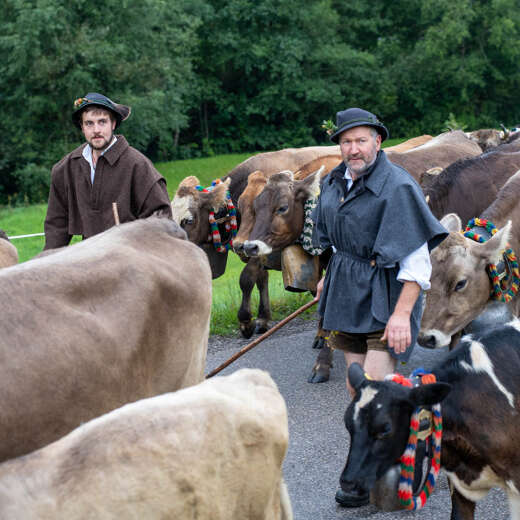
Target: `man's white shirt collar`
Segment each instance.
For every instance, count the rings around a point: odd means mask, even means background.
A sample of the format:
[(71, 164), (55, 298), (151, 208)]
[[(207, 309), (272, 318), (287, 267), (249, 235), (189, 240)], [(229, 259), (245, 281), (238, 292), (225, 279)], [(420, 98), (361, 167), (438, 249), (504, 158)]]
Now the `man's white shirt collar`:
[[(90, 166), (91, 172), (91, 182), (93, 185), (95, 174), (95, 167), (93, 163), (92, 152), (92, 147), (88, 143), (84, 148), (82, 154), (85, 159), (86, 159)], [(112, 141), (108, 147), (100, 154), (100, 156), (104, 155), (115, 143), (117, 141), (117, 137), (114, 135)]]

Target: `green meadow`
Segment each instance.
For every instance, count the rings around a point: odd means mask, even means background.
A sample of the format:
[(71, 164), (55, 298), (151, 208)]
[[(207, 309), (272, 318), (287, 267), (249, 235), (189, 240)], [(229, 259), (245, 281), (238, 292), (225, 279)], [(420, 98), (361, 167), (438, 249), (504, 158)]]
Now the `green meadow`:
[[(225, 275), (212, 281), (213, 285), (212, 314), (210, 334), (233, 335), (239, 334), (237, 316), (242, 296), (239, 286), (239, 276), (245, 264), (234, 253), (229, 253)], [(174, 161), (154, 164), (166, 179), (170, 196), (172, 198), (181, 180), (190, 175), (196, 176), (202, 185), (209, 186), (213, 180), (223, 176), (239, 163), (250, 157), (251, 153), (241, 153), (178, 161)], [(43, 232), (43, 226), (46, 210), (46, 204), (0, 208), (0, 226), (10, 237)], [(293, 293), (284, 290), (281, 272), (269, 271), (269, 290), (273, 321), (280, 320), (313, 298), (309, 293)], [(20, 262), (24, 262), (32, 258), (42, 250), (44, 243), (43, 236), (11, 240), (19, 252)], [(252, 312), (255, 317), (258, 304), (258, 293), (255, 287), (252, 297)], [(314, 308), (304, 312), (303, 317), (314, 317)], [(403, 139), (389, 140), (386, 146), (396, 144)], [(74, 237), (73, 242), (79, 241), (81, 237)]]

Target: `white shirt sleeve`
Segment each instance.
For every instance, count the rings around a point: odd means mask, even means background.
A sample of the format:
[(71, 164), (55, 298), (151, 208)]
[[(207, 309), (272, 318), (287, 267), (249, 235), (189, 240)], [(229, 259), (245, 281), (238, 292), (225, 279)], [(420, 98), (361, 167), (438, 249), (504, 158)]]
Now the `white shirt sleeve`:
[(430, 256), (427, 243), (426, 242), (420, 247), (411, 253), (400, 262), (400, 269), (398, 273), (397, 279), (402, 282), (405, 281), (413, 281), (419, 284), (423, 290), (427, 290), (431, 288), (430, 280), (432, 268), (431, 263)]

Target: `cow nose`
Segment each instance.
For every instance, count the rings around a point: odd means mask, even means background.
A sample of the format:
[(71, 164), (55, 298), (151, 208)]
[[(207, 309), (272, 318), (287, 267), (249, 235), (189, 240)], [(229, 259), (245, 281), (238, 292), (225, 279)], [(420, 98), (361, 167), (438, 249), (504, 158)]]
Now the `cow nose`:
[(257, 256), (258, 254), (259, 249), (258, 245), (254, 243), (250, 243), (246, 242), (243, 247), (243, 249), (248, 256)]
[(436, 348), (436, 338), (433, 334), (429, 334), (427, 335), (419, 335), (418, 340), (417, 340), (419, 344), (420, 345), (425, 348), (434, 349)]

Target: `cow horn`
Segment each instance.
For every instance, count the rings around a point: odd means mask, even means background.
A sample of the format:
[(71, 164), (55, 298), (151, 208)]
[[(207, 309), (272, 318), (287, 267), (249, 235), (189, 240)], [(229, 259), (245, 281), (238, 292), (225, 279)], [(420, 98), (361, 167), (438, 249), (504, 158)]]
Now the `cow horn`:
[(500, 127), (502, 128), (504, 132), (504, 136), (503, 139), (507, 139), (508, 138), (510, 134), (510, 130), (505, 127), (502, 123), (500, 123)]
[(364, 381), (366, 380), (365, 373), (362, 367), (357, 363), (352, 363), (348, 371), (348, 378), (351, 385), (357, 392)]

